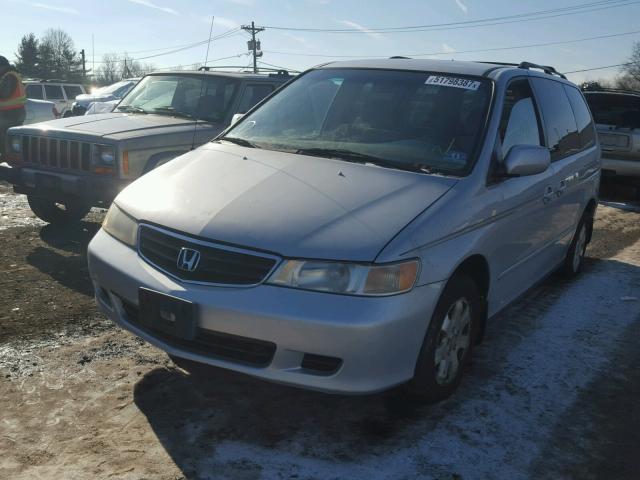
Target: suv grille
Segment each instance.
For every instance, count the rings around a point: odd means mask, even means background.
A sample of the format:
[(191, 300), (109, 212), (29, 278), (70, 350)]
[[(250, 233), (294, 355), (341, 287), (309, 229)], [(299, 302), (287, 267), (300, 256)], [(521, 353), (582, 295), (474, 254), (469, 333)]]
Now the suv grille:
[(159, 331), (142, 326), (139, 322), (139, 307), (121, 298), (123, 308), (128, 320), (138, 328), (172, 346), (176, 348), (180, 348), (195, 353), (224, 360), (242, 363), (257, 367), (267, 367), (271, 362), (276, 350), (276, 344), (271, 342), (225, 333), (198, 328), (194, 340), (188, 340), (177, 338)]
[(22, 136), (22, 154), (23, 162), (48, 167), (86, 171), (90, 171), (91, 167), (91, 143), (72, 141), (61, 139), (33, 136)]
[[(139, 230), (139, 252), (143, 259), (164, 272), (185, 281), (191, 282), (224, 285), (247, 286), (260, 284), (274, 268), (278, 261), (277, 257), (205, 242), (144, 225)], [(193, 271), (188, 271), (178, 268), (178, 258), (182, 248), (193, 249), (200, 253), (200, 259)]]

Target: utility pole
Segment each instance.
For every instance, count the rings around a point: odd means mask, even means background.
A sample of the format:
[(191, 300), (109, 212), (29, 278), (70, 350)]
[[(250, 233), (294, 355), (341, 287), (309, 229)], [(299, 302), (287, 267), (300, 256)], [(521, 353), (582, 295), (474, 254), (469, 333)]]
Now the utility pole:
[(253, 73), (258, 73), (257, 58), (262, 56), (262, 52), (260, 48), (260, 40), (256, 41), (256, 34), (265, 30), (265, 27), (256, 27), (253, 21), (252, 21), (250, 26), (246, 25), (240, 27), (244, 30), (252, 34), (252, 40), (248, 41), (248, 50), (252, 51), (253, 57)]
[(86, 64), (85, 51), (83, 48), (80, 53), (81, 53), (82, 60), (82, 64), (83, 80), (87, 79), (86, 78)]

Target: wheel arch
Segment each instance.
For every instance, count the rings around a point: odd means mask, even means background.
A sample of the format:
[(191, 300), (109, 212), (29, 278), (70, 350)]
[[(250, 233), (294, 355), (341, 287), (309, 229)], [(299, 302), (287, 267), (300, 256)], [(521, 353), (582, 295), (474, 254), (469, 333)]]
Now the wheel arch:
[(486, 258), (480, 254), (472, 254), (461, 262), (456, 268), (450, 278), (454, 278), (457, 274), (463, 274), (471, 278), (476, 284), (480, 293), (482, 303), (481, 322), (477, 334), (476, 343), (480, 343), (484, 337), (486, 327), (488, 312), (488, 299), (491, 280), (489, 264)]
[(188, 149), (183, 151), (168, 151), (158, 152), (150, 156), (145, 165), (142, 174), (143, 175), (149, 172), (155, 168), (161, 162), (169, 161), (175, 158), (188, 152)]

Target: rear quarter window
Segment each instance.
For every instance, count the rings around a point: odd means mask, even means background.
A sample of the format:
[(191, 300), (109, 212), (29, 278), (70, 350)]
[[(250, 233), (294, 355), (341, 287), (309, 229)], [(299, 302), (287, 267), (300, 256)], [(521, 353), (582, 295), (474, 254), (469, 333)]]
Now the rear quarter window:
[(65, 84), (64, 89), (67, 99), (72, 100), (70, 99), (75, 99), (76, 96), (82, 94), (83, 92), (81, 87), (79, 86), (66, 85)]
[(44, 85), (45, 92), (47, 100), (64, 100), (64, 96), (62, 91), (62, 87), (58, 85)]
[(559, 160), (580, 150), (580, 138), (574, 114), (563, 84), (557, 81), (536, 77), (530, 78), (541, 109), (547, 142), (547, 146), (551, 149), (551, 161)]

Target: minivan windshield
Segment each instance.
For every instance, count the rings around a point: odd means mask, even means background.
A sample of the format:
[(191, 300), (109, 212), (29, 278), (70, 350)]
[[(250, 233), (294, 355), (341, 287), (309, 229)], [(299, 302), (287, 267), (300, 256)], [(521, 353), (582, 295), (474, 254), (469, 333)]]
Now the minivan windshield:
[(238, 89), (239, 82), (236, 78), (207, 75), (150, 75), (141, 80), (119, 104), (116, 110), (118, 112), (155, 114), (197, 119), (210, 122), (221, 122), (226, 118)]
[(597, 124), (601, 124), (615, 126), (625, 128), (640, 128), (640, 95), (628, 95), (616, 93), (586, 93), (585, 96)]
[(483, 78), (424, 72), (366, 69), (321, 69), (307, 72), (245, 118), (220, 139), (247, 146), (364, 163), (372, 163), (387, 167), (429, 173), (463, 175), (472, 164), (474, 152), (483, 132), (492, 90), (490, 82)]

